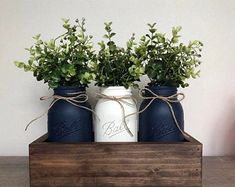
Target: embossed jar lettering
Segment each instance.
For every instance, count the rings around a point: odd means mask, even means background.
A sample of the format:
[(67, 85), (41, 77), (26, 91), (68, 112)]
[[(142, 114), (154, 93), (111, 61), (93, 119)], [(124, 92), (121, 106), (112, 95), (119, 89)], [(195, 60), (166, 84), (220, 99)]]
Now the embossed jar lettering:
[(125, 129), (124, 125), (122, 121), (121, 122), (117, 122), (117, 123), (116, 125), (116, 121), (112, 121), (110, 122), (104, 123), (102, 127), (104, 131), (104, 136), (107, 136), (111, 138), (111, 137), (123, 132), (124, 130), (125, 132)]

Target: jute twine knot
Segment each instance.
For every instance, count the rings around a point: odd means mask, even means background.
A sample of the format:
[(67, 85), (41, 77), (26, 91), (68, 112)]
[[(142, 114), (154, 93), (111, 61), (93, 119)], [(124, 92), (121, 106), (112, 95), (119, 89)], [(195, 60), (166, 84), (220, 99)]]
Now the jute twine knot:
[[(46, 96), (41, 97), (40, 100), (46, 100), (53, 99), (53, 100), (49, 107), (44, 113), (30, 121), (27, 125), (25, 129), (26, 132), (28, 128), (34, 121), (35, 121), (39, 119), (44, 116), (44, 115), (48, 113), (48, 112), (57, 101), (62, 100), (63, 100), (77, 107), (85, 109), (92, 112), (96, 115), (96, 113), (91, 109), (87, 107), (78, 104), (86, 103), (84, 102), (88, 101), (88, 95), (84, 92), (76, 92), (72, 93), (69, 93), (67, 94), (72, 96), (62, 96), (58, 95)], [(74, 95), (76, 96), (73, 96)]]

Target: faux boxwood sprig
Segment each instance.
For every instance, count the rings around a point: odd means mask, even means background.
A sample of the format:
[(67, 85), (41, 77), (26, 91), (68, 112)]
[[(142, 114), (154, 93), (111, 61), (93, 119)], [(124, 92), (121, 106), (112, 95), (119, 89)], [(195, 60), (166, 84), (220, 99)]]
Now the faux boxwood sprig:
[(93, 45), (91, 41), (92, 36), (86, 35), (85, 23), (85, 19), (82, 19), (82, 21), (76, 20), (74, 25), (70, 25), (69, 19), (63, 19), (63, 26), (65, 30), (65, 33), (55, 38), (48, 41), (43, 41), (40, 36), (40, 34), (33, 37), (35, 44), (29, 48), (25, 49), (29, 52), (29, 60), (26, 62), (22, 62), (16, 61), (15, 63), (17, 67), (22, 68), (26, 71), (31, 71), (38, 81), (42, 80), (46, 83), (48, 83), (49, 88), (55, 88), (59, 86), (85, 86), (93, 80), (95, 75), (92, 71), (90, 67), (90, 62), (94, 61), (95, 55), (93, 49)]
[(176, 86), (187, 87), (186, 79), (191, 78), (189, 77), (195, 78), (199, 75), (199, 71), (195, 68), (201, 64), (199, 59), (201, 56), (200, 52), (203, 45), (199, 40), (191, 41), (186, 45), (179, 42), (180, 35), (179, 34), (181, 27), (173, 27), (172, 32), (172, 37), (167, 39), (166, 35), (161, 33), (157, 31), (156, 24), (153, 24), (148, 24), (149, 28), (149, 33), (143, 36), (137, 49), (136, 50), (136, 54), (138, 58), (142, 58), (142, 60), (145, 64), (145, 71), (151, 81), (150, 84), (154, 85), (167, 86)]
[(123, 86), (127, 88), (138, 85), (133, 82), (139, 81), (140, 76), (144, 74), (144, 69), (140, 60), (136, 56), (134, 52), (134, 46), (137, 44), (133, 41), (135, 40), (134, 33), (127, 43), (126, 48), (121, 47), (117, 46), (113, 39), (116, 34), (112, 30), (111, 26), (113, 22), (108, 22), (110, 23), (105, 23), (105, 29), (106, 33), (103, 37), (107, 39), (107, 44), (103, 41), (99, 42), (100, 49), (98, 52), (97, 59), (94, 65), (94, 72), (96, 72), (96, 85), (105, 87), (112, 86)]

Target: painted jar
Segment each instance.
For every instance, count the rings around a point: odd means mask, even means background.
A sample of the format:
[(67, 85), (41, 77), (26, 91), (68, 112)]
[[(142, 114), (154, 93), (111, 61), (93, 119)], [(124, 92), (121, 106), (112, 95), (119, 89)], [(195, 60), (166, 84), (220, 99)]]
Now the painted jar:
[[(69, 142), (73, 143), (80, 142), (90, 142), (94, 140), (94, 136), (92, 124), (92, 112), (84, 108), (79, 107), (72, 104), (73, 103), (90, 109), (91, 108), (88, 102), (83, 102), (85, 98), (77, 99), (77, 101), (81, 101), (78, 103), (74, 102), (70, 103), (63, 99), (58, 100), (53, 104), (48, 113), (48, 141), (53, 142)], [(61, 96), (66, 98), (78, 96), (80, 91), (85, 93), (85, 87), (59, 87), (54, 90), (54, 95)]]
[[(172, 112), (166, 101), (159, 99), (155, 99), (143, 112), (139, 114), (139, 141), (143, 142), (144, 141), (149, 141), (170, 142), (183, 141), (184, 137), (180, 129), (183, 131), (184, 129), (184, 115), (182, 106), (180, 102), (175, 97), (175, 102), (168, 102), (171, 106), (173, 110)], [(149, 86), (145, 88), (150, 90), (155, 94), (159, 96), (168, 97), (173, 95), (177, 93), (177, 87), (159, 86)], [(152, 99), (145, 99), (142, 103), (140, 107), (140, 111), (144, 109), (149, 103)], [(155, 97), (152, 93), (146, 90), (145, 89), (144, 97)], [(179, 128), (177, 126), (173, 117), (172, 113), (174, 112)]]
[[(96, 142), (137, 142), (137, 113), (136, 115), (137, 109), (136, 104), (132, 98), (132, 94), (131, 89), (126, 89), (121, 86), (112, 86), (114, 87), (101, 88), (100, 95), (101, 96), (97, 103), (95, 107), (95, 112), (97, 116), (94, 123), (95, 139)], [(127, 116), (132, 113), (134, 115)]]

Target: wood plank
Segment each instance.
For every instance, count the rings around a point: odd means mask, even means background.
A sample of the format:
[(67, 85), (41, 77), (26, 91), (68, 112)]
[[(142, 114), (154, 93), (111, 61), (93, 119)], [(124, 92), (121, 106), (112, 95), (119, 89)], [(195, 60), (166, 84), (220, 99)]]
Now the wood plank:
[(193, 168), (194, 164), (199, 165), (197, 164), (201, 165), (201, 158), (182, 158), (184, 157), (177, 159), (178, 158), (165, 159), (167, 158), (162, 159), (158, 158), (159, 159), (153, 158), (132, 158), (128, 157), (118, 158), (119, 157), (113, 158), (108, 157), (100, 158), (93, 158), (95, 159), (89, 158), (84, 158), (78, 157), (73, 159), (66, 157), (60, 159), (59, 155), (58, 158), (51, 157), (50, 159), (45, 158), (42, 156), (32, 156), (30, 162), (31, 166), (49, 166), (57, 164), (59, 165), (68, 166), (76, 165), (85, 163), (102, 164), (141, 164), (139, 165), (148, 164), (169, 165), (175, 165), (180, 167), (180, 165), (185, 165), (189, 167), (191, 165)]
[(33, 177), (37, 178), (44, 177), (101, 177), (129, 177), (127, 176), (136, 177), (152, 177), (156, 176), (159, 177), (180, 177), (185, 178), (183, 177), (194, 178), (200, 178), (201, 176), (200, 170), (196, 167), (188, 169), (189, 168), (184, 169), (184, 165), (178, 168), (173, 167), (175, 166), (162, 167), (158, 165), (124, 165), (126, 166), (120, 165), (106, 165), (84, 164), (82, 165), (76, 165), (65, 168), (61, 166), (42, 167), (42, 169), (34, 170), (32, 172)]
[(50, 187), (59, 186), (68, 187), (66, 186), (73, 187), (113, 187), (111, 186), (118, 187), (163, 187), (161, 186), (168, 187), (197, 187), (201, 185), (199, 179), (191, 179), (185, 178), (181, 180), (177, 180), (179, 179), (174, 177), (170, 180), (167, 178), (162, 177), (162, 178), (151, 177), (145, 178), (147, 177), (91, 177), (72, 178), (62, 177), (50, 177), (48, 178), (44, 178), (44, 180), (35, 180), (32, 184), (33, 186), (38, 187), (46, 187), (44, 186)]
[(111, 144), (34, 144), (30, 144), (30, 155), (37, 154), (43, 154), (41, 153), (48, 154), (59, 154), (63, 153), (76, 154), (86, 154), (91, 153), (89, 154), (95, 153), (93, 154), (105, 153), (110, 154), (108, 153), (129, 152), (138, 153), (144, 153), (151, 152), (163, 154), (167, 154), (172, 152), (176, 153), (177, 151), (178, 153), (183, 152), (184, 154), (193, 153), (201, 153), (202, 149), (202, 145), (194, 145), (180, 144), (176, 145), (172, 144), (137, 144), (139, 143), (131, 144), (117, 144), (113, 143)]

